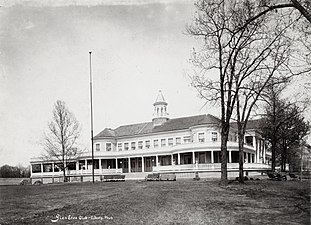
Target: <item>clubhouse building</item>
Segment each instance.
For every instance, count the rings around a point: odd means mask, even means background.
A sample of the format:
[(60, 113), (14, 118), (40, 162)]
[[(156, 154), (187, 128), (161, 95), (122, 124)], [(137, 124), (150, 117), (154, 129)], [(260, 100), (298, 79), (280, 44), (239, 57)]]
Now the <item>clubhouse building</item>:
[[(208, 114), (177, 118), (170, 119), (167, 110), (168, 105), (160, 90), (154, 104), (154, 111), (152, 121), (143, 123), (127, 125), (123, 125), (115, 129), (106, 128), (94, 137), (94, 168), (95, 180), (101, 181), (103, 175), (114, 174), (121, 174), (125, 175), (125, 179), (143, 179), (148, 173), (175, 173), (178, 178), (193, 178), (196, 171), (200, 177), (220, 177), (220, 170), (221, 166), (220, 162), (220, 120), (216, 117)], [(258, 131), (259, 120), (249, 121), (245, 137), (244, 156), (244, 168), (247, 173), (256, 173), (268, 170), (271, 154), (266, 152), (265, 143)], [(31, 177), (33, 181), (40, 180), (44, 183), (60, 182), (63, 178), (57, 162), (53, 161), (48, 161), (37, 158), (31, 159)], [(80, 155), (73, 161), (68, 163), (66, 173), (71, 181), (92, 181), (92, 161), (91, 152), (85, 152)], [(237, 138), (237, 132), (235, 124), (232, 124), (229, 135), (227, 156), (228, 160), (228, 176), (238, 176), (238, 160), (239, 152)]]

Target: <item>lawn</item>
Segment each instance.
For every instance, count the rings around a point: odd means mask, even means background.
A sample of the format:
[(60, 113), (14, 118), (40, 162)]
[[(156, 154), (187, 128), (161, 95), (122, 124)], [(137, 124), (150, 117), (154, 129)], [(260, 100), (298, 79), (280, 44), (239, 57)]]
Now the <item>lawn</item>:
[(218, 186), (218, 181), (206, 180), (195, 181), (189, 180), (179, 180), (175, 182), (144, 182), (131, 181), (111, 183), (81, 183), (55, 184), (36, 186), (0, 186), (1, 201), (0, 212), (0, 224), (126, 224), (262, 224), (310, 224), (310, 181), (272, 181), (268, 180), (248, 181), (243, 186), (236, 183), (223, 187)]

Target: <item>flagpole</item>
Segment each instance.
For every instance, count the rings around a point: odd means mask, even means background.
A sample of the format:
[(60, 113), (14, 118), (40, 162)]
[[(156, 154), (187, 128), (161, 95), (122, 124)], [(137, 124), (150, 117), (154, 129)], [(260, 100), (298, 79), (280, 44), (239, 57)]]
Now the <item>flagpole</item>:
[(94, 151), (93, 134), (93, 112), (92, 95), (92, 77), (91, 56), (92, 52), (89, 52), (89, 56), (90, 56), (89, 60), (90, 64), (90, 103), (91, 119), (91, 141), (92, 157), (92, 181), (94, 184)]

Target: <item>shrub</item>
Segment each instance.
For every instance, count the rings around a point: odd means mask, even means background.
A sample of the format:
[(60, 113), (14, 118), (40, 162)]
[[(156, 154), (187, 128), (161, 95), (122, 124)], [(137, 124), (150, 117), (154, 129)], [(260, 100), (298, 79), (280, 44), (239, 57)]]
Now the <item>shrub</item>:
[(36, 181), (35, 181), (33, 185), (42, 185), (43, 184), (42, 181), (38, 180)]
[(29, 185), (30, 183), (28, 179), (22, 179), (24, 180), (20, 181), (19, 185)]

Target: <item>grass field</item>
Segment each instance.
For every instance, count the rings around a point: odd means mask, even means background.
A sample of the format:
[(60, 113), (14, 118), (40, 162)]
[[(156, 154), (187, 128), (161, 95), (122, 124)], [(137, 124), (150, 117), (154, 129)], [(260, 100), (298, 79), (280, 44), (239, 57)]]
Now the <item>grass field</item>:
[(0, 212), (0, 224), (126, 224), (262, 224), (310, 224), (310, 181), (272, 181), (268, 180), (248, 181), (243, 185), (233, 183), (225, 187), (220, 187), (217, 181), (204, 181), (180, 180), (175, 182), (142, 182), (130, 181), (114, 183), (75, 183), (34, 186), (0, 186), (1, 201)]

